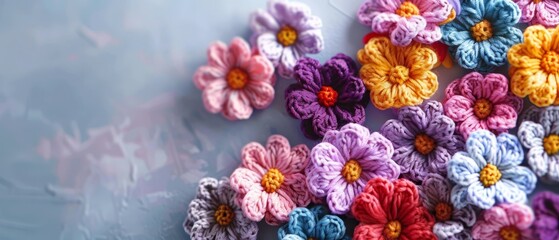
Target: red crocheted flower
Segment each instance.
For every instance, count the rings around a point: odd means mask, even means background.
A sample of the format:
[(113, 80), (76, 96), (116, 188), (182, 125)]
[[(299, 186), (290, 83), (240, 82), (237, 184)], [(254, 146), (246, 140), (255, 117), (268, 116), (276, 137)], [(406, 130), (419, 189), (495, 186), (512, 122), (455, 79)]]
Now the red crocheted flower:
[(352, 213), (360, 223), (356, 228), (353, 239), (362, 240), (368, 239), (405, 240), (411, 239), (420, 240), (435, 240), (436, 236), (432, 233), (432, 228), (434, 224), (434, 219), (420, 203), (418, 191), (416, 187), (411, 181), (404, 179), (398, 179), (392, 182), (384, 178), (379, 177), (369, 180), (364, 191), (356, 198), (352, 206)]

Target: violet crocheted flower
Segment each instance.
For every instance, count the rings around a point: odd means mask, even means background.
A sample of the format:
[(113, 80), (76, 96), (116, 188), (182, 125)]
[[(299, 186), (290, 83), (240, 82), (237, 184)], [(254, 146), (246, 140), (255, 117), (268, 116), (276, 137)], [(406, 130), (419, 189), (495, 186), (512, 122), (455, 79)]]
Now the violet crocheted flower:
[(369, 101), (365, 95), (365, 87), (361, 79), (356, 76), (357, 67), (354, 61), (350, 57), (343, 54), (337, 54), (321, 66), (318, 60), (307, 58), (301, 58), (295, 67), (295, 79), (299, 82), (289, 86), (285, 93), (287, 112), (293, 117), (302, 120), (301, 124), (301, 128), (307, 138), (314, 139), (321, 139), (328, 130), (338, 129), (342, 126), (348, 123), (357, 123), (362, 124), (365, 120), (365, 107)]
[(535, 216), (535, 220), (532, 227), (534, 235), (537, 239), (542, 240), (555, 240), (559, 239), (559, 195), (552, 192), (546, 192), (540, 192), (535, 195), (532, 200), (532, 206)]
[(452, 190), (451, 200), (455, 207), (462, 208), (469, 204), (474, 205), (483, 209), (488, 209), (496, 204), (505, 203), (524, 203), (527, 199), (526, 195), (530, 193), (534, 190), (537, 180), (535, 174), (527, 168), (519, 165), (523, 160), (524, 156), (521, 144), (515, 136), (507, 133), (503, 133), (496, 137), (493, 133), (485, 130), (479, 130), (472, 133), (466, 141), (466, 152), (457, 152), (448, 163), (448, 178), (457, 184)]
[(534, 214), (531, 208), (523, 204), (514, 203), (512, 204), (503, 204), (497, 205), (483, 212), (473, 228), (472, 233), (473, 238), (477, 240), (499, 239), (508, 240), (529, 240), (533, 239), (532, 236), (531, 226), (534, 221)]
[(221, 112), (226, 119), (233, 120), (248, 119), (253, 112), (253, 108), (260, 109), (266, 108), (270, 105), (274, 98), (274, 90), (273, 85), (275, 81), (273, 64), (264, 57), (257, 55), (252, 55), (249, 45), (242, 38), (234, 38), (229, 47), (221, 42), (217, 42), (211, 45), (207, 52), (208, 56), (208, 65), (198, 68), (194, 76), (194, 82), (197, 87), (202, 90), (202, 96), (204, 105), (207, 110), (212, 113), (216, 113)]
[(402, 176), (416, 182), (420, 182), (425, 178), (428, 173), (437, 173), (446, 176), (447, 170), (447, 163), (455, 152), (463, 150), (464, 142), (463, 138), (455, 133), (455, 124), (449, 117), (445, 116), (442, 104), (436, 101), (427, 101), (419, 106), (412, 106), (401, 108), (398, 113), (398, 119), (392, 119), (387, 121), (381, 128), (380, 133), (391, 141), (395, 150), (394, 161), (400, 165)]
[(451, 191), (453, 186), (449, 180), (442, 176), (437, 174), (428, 174), (425, 178), (420, 186), (418, 186), (421, 199), (423, 205), (431, 214), (435, 216), (435, 224), (433, 227), (433, 232), (437, 235), (438, 239), (447, 239), (464, 240), (471, 239), (471, 228), (476, 222), (476, 213), (473, 208), (469, 205), (463, 208), (455, 208), (451, 202)]
[(196, 197), (190, 202), (188, 210), (188, 215), (183, 225), (186, 232), (190, 236), (192, 240), (215, 239), (257, 239), (258, 226), (256, 222), (252, 221), (244, 216), (239, 206), (235, 204), (235, 191), (231, 188), (229, 180), (225, 177), (218, 181), (216, 178), (204, 178), (200, 180)]
[(508, 80), (504, 75), (494, 73), (488, 74), (484, 77), (481, 73), (476, 72), (472, 72), (459, 79), (452, 82), (446, 89), (446, 95), (444, 104), (445, 112), (450, 118), (456, 122), (459, 131), (466, 139), (471, 132), (481, 129), (490, 130), (496, 134), (506, 132), (510, 129), (515, 127), (518, 115), (522, 108), (523, 104), (522, 99), (514, 95), (509, 91)]
[(305, 208), (295, 208), (290, 214), (289, 223), (281, 227), (278, 231), (278, 239), (283, 240), (300, 240), (317, 239), (340, 240), (347, 240), (351, 239), (346, 234), (346, 227), (344, 222), (339, 216), (328, 214), (328, 210), (324, 207), (319, 205), (309, 209)]
[(270, 0), (268, 3), (268, 11), (258, 10), (251, 15), (250, 20), (250, 26), (253, 32), (252, 39), (252, 43), (256, 46), (261, 54), (269, 59), (277, 68), (279, 75), (285, 78), (291, 78), (296, 61), (307, 54), (316, 54), (323, 50), (324, 46), (323, 36), (321, 30), (322, 26), (322, 22), (320, 18), (312, 15), (309, 7), (303, 3), (299, 2), (284, 0)]
[(430, 44), (435, 42), (441, 39), (442, 35), (439, 25), (443, 24), (449, 17), (452, 11), (452, 7), (448, 0), (405, 0), (388, 1), (366, 0), (361, 6), (357, 13), (358, 19), (363, 25), (370, 26), (374, 33), (388, 33), (393, 44), (397, 46), (407, 46), (414, 40), (421, 43)]
[(264, 218), (269, 225), (278, 225), (284, 222), (288, 221), (290, 212), (297, 207), (305, 207), (311, 202), (311, 197), (305, 179), (304, 170), (307, 166), (309, 162), (309, 150), (307, 146), (302, 144), (291, 148), (288, 140), (284, 137), (280, 135), (273, 135), (268, 138), (266, 148), (258, 143), (254, 142), (247, 144), (242, 150), (241, 156), (242, 162), (241, 166), (233, 172), (230, 179), (232, 188), (237, 192), (237, 201), (241, 207), (245, 216), (254, 221), (259, 221)]
[(391, 159), (393, 155), (394, 151), (393, 147), (390, 141), (377, 132), (370, 133), (367, 128), (358, 124), (351, 123), (346, 125), (339, 130), (329, 130), (324, 137), (323, 142), (318, 144), (312, 149), (310, 163), (306, 170), (308, 186), (311, 193), (318, 197), (327, 197), (327, 202), (330, 210), (335, 214), (344, 214), (349, 212), (352, 203), (355, 197), (362, 191), (368, 180), (377, 177), (381, 177), (391, 180), (398, 178), (400, 171), (399, 166)]
[(528, 163), (537, 176), (542, 177), (546, 180), (554, 182), (559, 182), (559, 107), (547, 107), (538, 111), (539, 115), (535, 121), (523, 121), (518, 130), (518, 134), (520, 141), (525, 148), (529, 149), (527, 156)]
[(555, 0), (513, 0), (519, 7), (523, 15), (520, 18), (520, 22), (524, 23), (528, 22), (532, 25), (540, 24), (549, 27), (554, 27), (559, 25), (559, 3)]

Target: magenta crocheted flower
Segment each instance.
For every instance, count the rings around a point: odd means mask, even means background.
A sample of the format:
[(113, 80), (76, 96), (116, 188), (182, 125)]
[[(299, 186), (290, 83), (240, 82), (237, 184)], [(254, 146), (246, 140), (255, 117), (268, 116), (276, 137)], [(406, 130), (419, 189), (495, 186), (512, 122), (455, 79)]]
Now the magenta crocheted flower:
[(388, 34), (393, 44), (399, 46), (407, 46), (414, 40), (421, 43), (428, 44), (434, 43), (442, 38), (442, 34), (439, 25), (443, 24), (448, 18), (453, 8), (451, 4), (446, 0), (395, 0), (391, 1), (385, 0), (366, 0), (361, 6), (357, 14), (359, 21), (363, 24), (371, 27), (373, 33)]
[(356, 196), (361, 193), (368, 180), (377, 177), (382, 177), (391, 181), (399, 177), (400, 170), (399, 166), (391, 159), (394, 151), (393, 147), (390, 141), (377, 132), (370, 133), (367, 128), (358, 124), (351, 123), (344, 126), (339, 130), (329, 130), (324, 137), (323, 142), (315, 146), (311, 152), (311, 160), (309, 165), (306, 170), (308, 186), (311, 193), (318, 197), (326, 197), (328, 206), (333, 213), (338, 214), (344, 214), (349, 212), (353, 201)]
[(473, 238), (477, 240), (500, 239), (507, 240), (511, 239), (518, 240), (529, 240), (533, 239), (532, 236), (531, 227), (534, 221), (534, 214), (531, 208), (523, 204), (513, 203), (515, 204), (503, 204), (497, 205), (483, 212), (473, 228), (472, 233)]
[(250, 48), (247, 42), (240, 38), (234, 38), (229, 47), (221, 42), (217, 42), (211, 45), (207, 52), (208, 58), (208, 65), (198, 68), (194, 76), (194, 82), (197, 87), (202, 90), (202, 96), (204, 105), (207, 110), (212, 113), (217, 113), (221, 112), (226, 119), (233, 120), (248, 119), (251, 115), (254, 108), (259, 109), (263, 109), (269, 106), (274, 98), (274, 90), (273, 85), (275, 81), (273, 64), (264, 57), (257, 55), (252, 55)]
[(446, 176), (447, 170), (447, 163), (455, 152), (463, 150), (464, 144), (463, 138), (459, 135), (455, 134), (455, 123), (449, 117), (445, 116), (442, 104), (436, 101), (427, 101), (419, 106), (412, 106), (401, 108), (398, 113), (398, 119), (392, 119), (387, 121), (381, 128), (380, 133), (390, 140), (394, 146), (395, 152), (393, 159), (400, 165), (402, 176), (416, 182), (420, 182), (425, 178), (428, 173), (437, 173)]
[(309, 162), (309, 150), (307, 146), (302, 144), (291, 148), (288, 140), (284, 137), (280, 135), (273, 135), (268, 138), (267, 146), (265, 147), (258, 143), (254, 142), (247, 144), (242, 150), (242, 165), (233, 172), (230, 179), (232, 188), (237, 192), (237, 201), (241, 207), (245, 216), (254, 221), (259, 221), (264, 218), (269, 225), (278, 225), (289, 220), (289, 214), (295, 207), (305, 207), (311, 202), (311, 195), (308, 191), (307, 185), (305, 179), (304, 170), (307, 166)]
[(446, 89), (446, 96), (444, 106), (446, 115), (456, 122), (459, 131), (466, 139), (472, 131), (482, 129), (489, 130), (496, 134), (506, 132), (510, 129), (515, 127), (518, 115), (522, 108), (523, 104), (522, 99), (512, 94), (509, 90), (508, 81), (506, 77), (500, 74), (492, 73), (485, 76), (477, 72), (472, 72), (459, 79), (452, 82)]
[(357, 123), (362, 124), (365, 120), (365, 107), (368, 103), (368, 99), (365, 94), (365, 87), (361, 79), (356, 76), (357, 67), (355, 63), (349, 56), (342, 54), (337, 54), (321, 66), (318, 60), (307, 58), (300, 59), (295, 67), (295, 79), (299, 82), (289, 86), (285, 93), (287, 112), (293, 117), (302, 120), (301, 124), (301, 128), (306, 137), (313, 139), (321, 139), (328, 130), (338, 129), (342, 126), (348, 123)]
[(535, 220), (533, 225), (534, 237), (540, 240), (555, 240), (559, 239), (559, 195), (552, 192), (544, 191), (536, 194), (532, 200), (532, 206), (535, 216)]
[(559, 25), (559, 3), (555, 0), (513, 0), (519, 7), (522, 11), (522, 15), (519, 21), (524, 23), (529, 22), (533, 25), (539, 24), (543, 25), (547, 27), (554, 27)]
[(321, 31), (322, 25), (321, 19), (312, 15), (309, 7), (303, 3), (299, 2), (284, 0), (270, 0), (268, 3), (268, 11), (258, 10), (251, 15), (250, 22), (250, 26), (253, 32), (252, 41), (262, 55), (267, 57), (277, 68), (279, 75), (285, 78), (291, 78), (296, 61), (307, 54), (316, 54), (323, 50), (324, 46), (323, 36)]

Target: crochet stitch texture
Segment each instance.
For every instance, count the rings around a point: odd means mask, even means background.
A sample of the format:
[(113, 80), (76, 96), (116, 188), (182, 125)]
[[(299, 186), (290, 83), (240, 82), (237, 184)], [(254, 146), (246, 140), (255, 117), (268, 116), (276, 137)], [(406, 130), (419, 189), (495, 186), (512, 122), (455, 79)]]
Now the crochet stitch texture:
[(549, 27), (556, 27), (559, 23), (559, 2), (552, 0), (513, 0), (519, 7), (522, 13), (520, 20), (520, 22), (524, 23), (528, 22), (532, 25), (540, 24)]
[(552, 192), (543, 191), (545, 192), (540, 192), (535, 195), (532, 200), (532, 206), (535, 216), (535, 220), (533, 224), (534, 237), (540, 240), (555, 240), (559, 238), (559, 195)]
[(330, 215), (325, 207), (321, 206), (316, 206), (309, 209), (305, 208), (295, 208), (290, 214), (289, 222), (278, 230), (278, 239), (283, 240), (303, 240), (312, 239), (349, 240), (350, 238), (345, 235), (346, 227), (342, 219), (335, 215)]
[(481, 217), (474, 226), (472, 231), (472, 235), (475, 240), (500, 239), (507, 240), (511, 239), (520, 240), (529, 240), (533, 239), (530, 227), (534, 221), (534, 214), (531, 208), (523, 204), (513, 203), (515, 204), (502, 204), (494, 206), (491, 208), (482, 212)]

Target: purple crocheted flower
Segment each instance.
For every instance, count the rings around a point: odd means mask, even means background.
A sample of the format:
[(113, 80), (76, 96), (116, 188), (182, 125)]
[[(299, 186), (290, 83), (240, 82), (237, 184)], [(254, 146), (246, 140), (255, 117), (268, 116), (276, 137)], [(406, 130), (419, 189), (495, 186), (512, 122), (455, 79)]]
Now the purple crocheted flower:
[(534, 197), (532, 201), (532, 206), (535, 216), (535, 220), (533, 224), (533, 232), (537, 239), (542, 240), (555, 240), (559, 239), (559, 195), (555, 194), (551, 192), (538, 192)]
[(442, 104), (436, 101), (427, 101), (419, 106), (412, 106), (401, 108), (398, 114), (398, 119), (392, 119), (387, 121), (381, 128), (380, 132), (392, 142), (395, 149), (394, 159), (401, 167), (402, 176), (416, 182), (420, 182), (425, 178), (428, 173), (436, 173), (446, 176), (447, 168), (447, 162), (451, 159), (452, 155), (458, 151), (463, 150), (464, 145), (464, 141), (461, 136), (455, 134), (455, 124), (449, 117), (445, 116)]
[(301, 128), (307, 138), (314, 139), (319, 139), (329, 130), (337, 129), (347, 123), (357, 123), (362, 124), (365, 120), (365, 107), (369, 101), (365, 96), (365, 87), (361, 79), (356, 76), (356, 64), (350, 57), (343, 54), (337, 54), (321, 66), (318, 60), (307, 58), (301, 58), (295, 67), (295, 79), (299, 82), (289, 86), (285, 93), (287, 112), (294, 118), (303, 120), (301, 124)]
[(258, 48), (260, 54), (268, 58), (277, 68), (279, 75), (285, 78), (291, 78), (296, 61), (305, 55), (319, 53), (325, 47), (321, 30), (322, 26), (322, 22), (320, 18), (312, 15), (309, 7), (303, 3), (284, 0), (270, 0), (268, 3), (268, 11), (258, 10), (251, 15), (250, 20), (250, 26), (253, 32), (251, 40), (252, 44)]
[(556, 0), (513, 0), (519, 7), (522, 12), (522, 15), (520, 19), (520, 22), (524, 23), (528, 22), (532, 25), (540, 24), (549, 27), (556, 27), (559, 23), (559, 2)]
[(424, 180), (421, 186), (418, 187), (420, 191), (420, 196), (423, 204), (435, 217), (436, 222), (432, 230), (439, 239), (451, 239), (462, 240), (471, 239), (471, 227), (476, 223), (476, 213), (473, 208), (469, 205), (461, 209), (455, 208), (451, 202), (451, 192), (453, 186), (449, 180), (442, 176), (437, 174), (428, 174)]
[(400, 171), (399, 166), (391, 159), (393, 154), (394, 150), (390, 141), (377, 132), (370, 133), (367, 128), (358, 124), (351, 123), (346, 125), (339, 130), (334, 130), (328, 131), (324, 137), (323, 142), (318, 144), (311, 150), (311, 163), (306, 167), (307, 184), (311, 193), (318, 197), (327, 197), (327, 202), (330, 209), (334, 214), (343, 214), (348, 213), (355, 197), (362, 192), (367, 181), (376, 177), (381, 177), (391, 180), (398, 178)]

